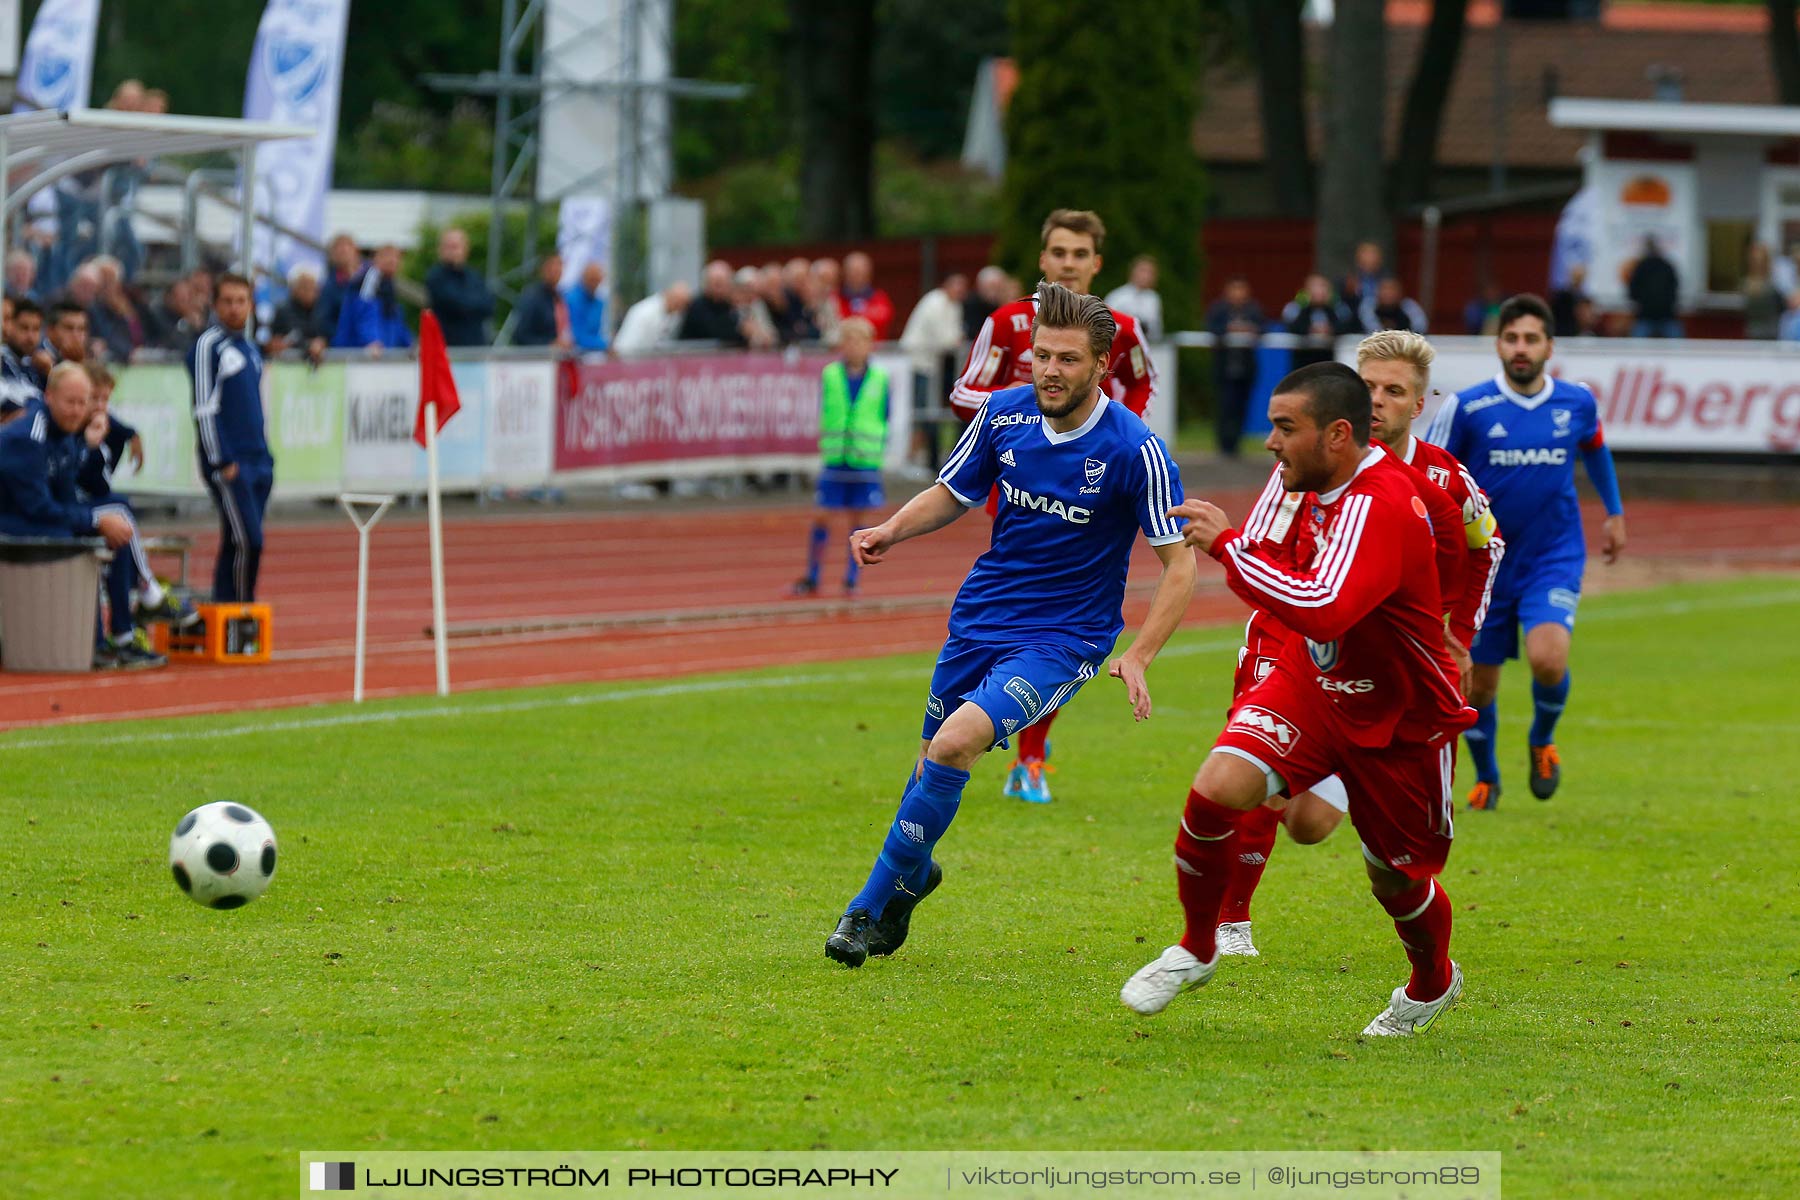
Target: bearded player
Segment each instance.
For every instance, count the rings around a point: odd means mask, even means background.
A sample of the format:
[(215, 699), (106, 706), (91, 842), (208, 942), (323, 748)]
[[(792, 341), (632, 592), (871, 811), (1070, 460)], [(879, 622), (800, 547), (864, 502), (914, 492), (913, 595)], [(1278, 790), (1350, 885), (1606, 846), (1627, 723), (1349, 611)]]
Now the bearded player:
[[(1414, 471), (1421, 497), (1430, 503), (1434, 534), (1438, 539), (1440, 588), (1447, 607), (1446, 646), (1459, 667), (1459, 685), (1466, 693), (1472, 665), (1467, 648), (1482, 624), (1505, 548), (1484, 497), (1463, 466), (1444, 450), (1414, 437), (1412, 427), (1422, 410), (1435, 352), (1423, 335), (1391, 329), (1364, 338), (1357, 351), (1358, 370), (1369, 391), (1372, 413), (1371, 438)], [(1246, 814), (1239, 828), (1240, 844), (1223, 904), (1217, 940), (1223, 956), (1258, 956), (1251, 930), (1250, 904), (1275, 845), (1278, 826), (1286, 824), (1291, 839), (1304, 845), (1321, 841), (1339, 825), (1347, 804), (1342, 782), (1333, 777), (1289, 802), (1278, 796)], [(1278, 466), (1245, 525), (1244, 536), (1265, 542), (1277, 554), (1286, 545), (1289, 561), (1303, 560), (1311, 554), (1310, 514), (1320, 511), (1314, 496), (1286, 491)], [(1239, 697), (1269, 672), (1290, 634), (1269, 612), (1259, 609), (1248, 624), (1233, 691)]]
[[(992, 392), (1031, 382), (1033, 317), (1038, 303), (1034, 295), (1003, 305), (987, 318), (971, 348), (969, 360), (949, 395), (952, 407), (967, 422)], [(1090, 295), (1092, 282), (1101, 269), (1105, 228), (1097, 213), (1060, 208), (1049, 215), (1043, 224), (1039, 269), (1043, 278), (1080, 295)], [(1106, 395), (1142, 419), (1157, 395), (1156, 372), (1138, 324), (1132, 316), (1109, 308), (1117, 330), (1107, 357)], [(1044, 773), (1052, 715), (1019, 733), (1016, 762), (1009, 772), (1002, 794), (1040, 804), (1053, 799)], [(996, 500), (989, 498), (989, 515), (996, 513)]]

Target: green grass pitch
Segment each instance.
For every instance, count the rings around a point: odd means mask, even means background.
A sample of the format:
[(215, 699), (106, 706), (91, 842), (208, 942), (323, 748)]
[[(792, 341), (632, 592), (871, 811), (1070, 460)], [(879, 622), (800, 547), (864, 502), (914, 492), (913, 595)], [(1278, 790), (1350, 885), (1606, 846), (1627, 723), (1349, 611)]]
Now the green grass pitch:
[[(7, 1196), (211, 1196), (289, 1195), (299, 1149), (1499, 1149), (1509, 1196), (1791, 1195), (1800, 1190), (1800, 813), (1791, 790), (1800, 773), (1800, 580), (1766, 577), (1590, 599), (1576, 643), (1562, 795), (1539, 805), (1523, 785), (1526, 678), (1511, 670), (1502, 697), (1503, 764), (1512, 785), (1498, 814), (1460, 814), (1446, 883), (1468, 983), (1462, 1003), (1421, 1039), (1366, 1045), (1356, 1035), (1406, 973), (1390, 924), (1367, 894), (1351, 828), (1319, 847), (1278, 846), (1254, 913), (1262, 960), (1226, 963), (1213, 984), (1148, 1020), (1119, 1006), (1119, 984), (1179, 932), (1169, 847), (1189, 778), (1221, 721), (1236, 630), (1186, 630), (1151, 675), (1157, 714), (1135, 728), (1116, 681), (1092, 682), (1054, 730), (1058, 801), (1041, 809), (998, 799), (999, 761), (983, 762), (940, 856), (948, 874), (900, 956), (851, 973), (827, 962), (821, 944), (878, 849), (914, 749), (930, 658), (911, 656), (705, 680), (465, 697), (190, 721), (29, 731), (0, 736), (0, 824), (10, 854), (0, 901), (0, 1134)], [(189, 806), (226, 797), (258, 807), (281, 836), (282, 862), (269, 896), (238, 912), (203, 911), (176, 891), (164, 865), (167, 833)]]

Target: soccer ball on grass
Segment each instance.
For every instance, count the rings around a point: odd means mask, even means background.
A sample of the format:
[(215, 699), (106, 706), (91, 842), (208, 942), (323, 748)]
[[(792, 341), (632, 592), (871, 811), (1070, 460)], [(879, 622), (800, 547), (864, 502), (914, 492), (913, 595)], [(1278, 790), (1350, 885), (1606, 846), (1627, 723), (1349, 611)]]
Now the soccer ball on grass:
[(268, 821), (252, 810), (235, 802), (221, 801), (204, 805), (186, 814), (176, 826), (170, 842), (170, 867), (176, 883), (193, 901), (212, 908), (227, 909), (241, 907), (267, 890), (275, 870), (277, 855), (275, 835)]

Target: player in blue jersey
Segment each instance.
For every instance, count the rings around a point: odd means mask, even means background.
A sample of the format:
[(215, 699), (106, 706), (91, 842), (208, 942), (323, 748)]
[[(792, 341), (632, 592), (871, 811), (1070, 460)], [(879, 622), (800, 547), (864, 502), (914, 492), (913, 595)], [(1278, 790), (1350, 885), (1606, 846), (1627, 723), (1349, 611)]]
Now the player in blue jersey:
[(1100, 670), (1123, 627), (1122, 606), (1130, 553), (1140, 532), (1164, 564), (1148, 615), (1131, 647), (1109, 670), (1124, 683), (1137, 720), (1151, 714), (1145, 671), (1180, 622), (1198, 578), (1195, 557), (1168, 511), (1183, 500), (1179, 476), (1165, 446), (1141, 420), (1101, 391), (1116, 322), (1102, 301), (1047, 282), (1039, 284), (1032, 345), (1032, 384), (991, 393), (968, 426), (935, 483), (879, 526), (852, 533), (852, 550), (865, 566), (882, 562), (899, 543), (944, 527), (1000, 489), (990, 548), (976, 562), (955, 599), (945, 643), (930, 683), (919, 756), (875, 867), (826, 942), (826, 956), (851, 968), (898, 949), (907, 936), (911, 912), (943, 877), (931, 854), (956, 814), (972, 765), (990, 749), (1056, 710)]
[(216, 321), (199, 336), (187, 352), (187, 368), (193, 384), (193, 416), (197, 434), (196, 445), (202, 479), (221, 515), (221, 535), (214, 576), (214, 602), (254, 602), (264, 542), (264, 514), (272, 491), (274, 463), (266, 441), (261, 393), (262, 357), (250, 335), (251, 285), (243, 276), (227, 274), (220, 277), (215, 302)]
[(1530, 788), (1540, 801), (1551, 798), (1561, 779), (1561, 765), (1553, 734), (1570, 689), (1569, 652), (1587, 554), (1573, 472), (1578, 454), (1606, 510), (1601, 549), (1606, 562), (1614, 562), (1626, 543), (1625, 522), (1613, 460), (1605, 442), (1594, 395), (1586, 386), (1546, 376), (1545, 366), (1553, 351), (1552, 316), (1543, 299), (1525, 293), (1508, 299), (1499, 310), (1497, 344), (1503, 372), (1443, 402), (1426, 436), (1465, 464), (1490, 501), (1493, 514), (1506, 534), (1507, 551), (1496, 578), (1486, 622), (1470, 647), (1474, 667), (1468, 702), (1479, 711), (1479, 721), (1465, 734), (1478, 776), (1468, 802), (1473, 809), (1494, 809), (1501, 793), (1495, 738), (1497, 692), (1502, 664), (1519, 655), (1518, 629), (1525, 628), (1524, 649), (1533, 677), (1534, 716), (1529, 734)]

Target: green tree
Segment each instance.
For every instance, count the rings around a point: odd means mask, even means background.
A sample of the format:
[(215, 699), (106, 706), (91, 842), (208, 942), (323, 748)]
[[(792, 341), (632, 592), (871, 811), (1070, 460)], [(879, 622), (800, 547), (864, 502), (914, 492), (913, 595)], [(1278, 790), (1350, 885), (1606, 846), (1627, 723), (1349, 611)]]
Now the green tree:
[[(1095, 289), (1102, 292), (1123, 281), (1133, 256), (1150, 253), (1162, 264), (1161, 287), (1167, 328), (1190, 328), (1197, 317), (1200, 261), (1199, 233), (1205, 209), (1205, 174), (1191, 144), (1206, 19), (1217, 19), (1214, 9), (1200, 0), (1119, 0), (1100, 13), (1077, 0), (1013, 0), (1014, 55), (1020, 76), (1007, 114), (1007, 168), (1000, 201), (1001, 221), (998, 258), (1028, 282), (1036, 279), (1040, 227), (1046, 212), (1061, 207), (1097, 210), (1107, 225), (1106, 263)], [(1156, 30), (1156, 36), (1120, 36), (1121, 30)]]

